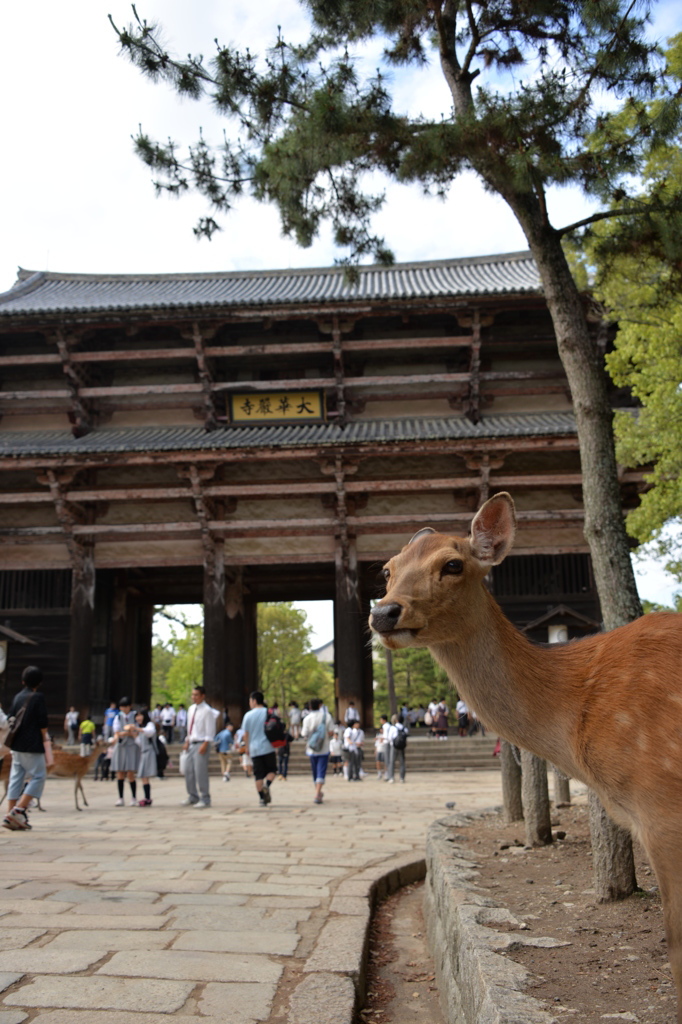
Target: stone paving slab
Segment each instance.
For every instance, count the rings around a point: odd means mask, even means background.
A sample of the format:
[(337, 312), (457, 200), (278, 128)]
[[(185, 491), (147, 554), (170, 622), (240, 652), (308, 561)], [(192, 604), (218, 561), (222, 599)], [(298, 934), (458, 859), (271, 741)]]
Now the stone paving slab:
[[(147, 931), (130, 931), (120, 927), (102, 930), (88, 931), (65, 931), (58, 935), (41, 949), (46, 950), (85, 950), (95, 948), (103, 949), (110, 952), (127, 950), (146, 951), (164, 949), (170, 946), (179, 933), (171, 930)], [(0, 953), (0, 964), (3, 957)]]
[[(77, 815), (68, 780), (51, 780), (46, 788), (50, 815), (32, 814), (32, 832), (0, 834), (0, 860), (7, 874), (0, 884), (0, 956), (33, 970), (5, 969), (11, 980), (0, 994), (0, 1024), (73, 1024), (258, 1024), (269, 1021), (295, 1024), (350, 1024), (362, 993), (367, 926), (375, 899), (412, 879), (423, 860), (427, 828), (454, 798), (459, 809), (490, 807), (500, 802), (499, 772), (440, 775), (409, 776), (410, 786), (383, 787), (370, 777), (361, 785), (345, 788), (338, 779), (327, 781), (325, 805), (313, 805), (311, 781), (299, 776), (273, 786), (273, 803), (266, 813), (257, 806), (253, 781), (237, 777), (229, 787), (212, 782), (214, 801), (212, 811), (193, 815), (179, 805), (184, 792), (181, 778), (153, 785), (154, 806), (144, 815), (133, 808), (112, 809), (111, 789), (86, 783), (90, 806)], [(88, 973), (67, 973), (83, 962)]]
[(128, 978), (163, 978), (199, 981), (251, 982), (276, 983), (282, 972), (282, 965), (262, 956), (253, 955), (249, 957), (200, 951), (185, 951), (172, 949), (161, 952), (150, 952), (142, 958), (134, 952), (116, 952), (108, 962), (98, 969), (97, 975), (112, 975)]
[(15, 983), (23, 976), (23, 970), (19, 973), (14, 973), (6, 971), (0, 971), (0, 993)]
[(4, 998), (5, 1005), (32, 1008), (36, 1007), (111, 1009), (140, 1012), (149, 1012), (170, 1014), (182, 1008), (196, 983), (187, 981), (94, 976), (82, 977), (58, 977), (37, 975), (34, 979)]
[(22, 1010), (18, 1009), (12, 1010), (4, 1010), (0, 1009), (0, 1024), (20, 1024), (28, 1018), (28, 1014)]
[(184, 932), (172, 943), (172, 948), (177, 950), (212, 951), (228, 953), (255, 953), (273, 955), (293, 955), (299, 940), (298, 932), (280, 932), (272, 931), (265, 927), (257, 931), (244, 931), (242, 924), (232, 932), (210, 932), (205, 930)]
[(46, 929), (42, 928), (27, 928), (17, 921), (17, 927), (9, 931), (4, 930), (4, 920), (3, 923), (3, 928), (0, 932), (0, 951), (5, 950), (11, 950), (24, 947), (35, 941), (46, 933)]
[(0, 953), (0, 971), (17, 971), (25, 973), (29, 965), (32, 974), (67, 974), (84, 971), (103, 958), (106, 954), (106, 947), (95, 948), (91, 946), (89, 950), (67, 951), (48, 946), (30, 950), (30, 959), (24, 950), (15, 950)]
[(227, 983), (208, 983), (198, 1000), (198, 1008), (202, 1014), (230, 1024), (251, 1024), (251, 1022), (266, 1020), (270, 1013), (276, 992), (276, 985), (264, 983), (231, 984)]

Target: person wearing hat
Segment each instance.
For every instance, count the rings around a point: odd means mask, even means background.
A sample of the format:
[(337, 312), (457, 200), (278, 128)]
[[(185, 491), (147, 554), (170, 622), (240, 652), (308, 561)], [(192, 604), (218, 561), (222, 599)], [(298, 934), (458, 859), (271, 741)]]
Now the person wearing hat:
[(136, 776), (140, 755), (140, 748), (136, 741), (135, 714), (132, 709), (132, 705), (129, 697), (122, 697), (119, 702), (119, 712), (113, 723), (114, 748), (111, 760), (111, 770), (116, 773), (118, 792), (119, 796), (115, 806), (124, 806), (124, 784), (126, 777), (129, 783), (131, 794), (131, 806), (138, 806)]

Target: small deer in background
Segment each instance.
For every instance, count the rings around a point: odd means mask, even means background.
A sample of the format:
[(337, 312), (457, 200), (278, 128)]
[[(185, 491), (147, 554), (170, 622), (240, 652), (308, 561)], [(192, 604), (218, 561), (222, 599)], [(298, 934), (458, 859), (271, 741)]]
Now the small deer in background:
[[(74, 794), (76, 810), (81, 811), (78, 800), (78, 791), (80, 790), (84, 805), (89, 806), (82, 787), (82, 780), (100, 753), (99, 743), (94, 745), (92, 753), (85, 757), (72, 753), (65, 752), (59, 747), (53, 749), (54, 763), (47, 768), (48, 775), (65, 778), (75, 778)], [(0, 804), (6, 798), (11, 764), (11, 751), (3, 747), (0, 752), (5, 754), (0, 765), (0, 782), (4, 782), (4, 792)], [(37, 806), (39, 810), (44, 810), (37, 799)]]
[(615, 821), (628, 827), (643, 845), (660, 883), (670, 959), (678, 997), (678, 1023), (682, 1024), (682, 615), (674, 613), (652, 613), (613, 631), (564, 644), (535, 646), (510, 623), (482, 582), (492, 566), (500, 564), (512, 548), (517, 520), (511, 496), (501, 492), (487, 501), (474, 517), (469, 538), (439, 534), (429, 528), (420, 531), (384, 568), (387, 592), (372, 610), (369, 627), (388, 650), (426, 646), (467, 703), (486, 724), (514, 744), (531, 751), (594, 789)]
[(82, 780), (96, 760), (100, 752), (100, 740), (93, 745), (92, 753), (84, 757), (74, 753), (69, 753), (59, 748), (53, 750), (54, 763), (47, 768), (49, 775), (62, 778), (75, 778), (74, 793), (76, 810), (81, 811), (78, 801), (78, 793), (80, 789), (84, 805), (89, 806), (82, 786)]

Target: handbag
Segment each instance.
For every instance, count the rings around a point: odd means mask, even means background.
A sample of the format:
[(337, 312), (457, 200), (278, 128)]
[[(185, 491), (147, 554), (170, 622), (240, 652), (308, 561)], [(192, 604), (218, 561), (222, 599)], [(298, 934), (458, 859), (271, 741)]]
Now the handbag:
[(187, 751), (183, 750), (180, 754), (179, 759), (178, 770), (180, 774), (184, 776), (186, 773), (186, 767), (187, 761), (189, 756)]

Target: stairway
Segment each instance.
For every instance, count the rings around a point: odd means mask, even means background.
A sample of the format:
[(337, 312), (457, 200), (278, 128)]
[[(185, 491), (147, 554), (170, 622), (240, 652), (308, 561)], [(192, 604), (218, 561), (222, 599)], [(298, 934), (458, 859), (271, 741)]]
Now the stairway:
[[(406, 752), (407, 771), (440, 772), (491, 769), (499, 769), (500, 759), (492, 755), (497, 739), (494, 735), (460, 738), (452, 735), (443, 743), (412, 732), (409, 737)], [(305, 756), (305, 744), (300, 740), (292, 743), (289, 761), (289, 774), (309, 773), (309, 759)], [(375, 772), (373, 737), (367, 736), (365, 748), (365, 771)], [(172, 766), (165, 771), (168, 776), (176, 774), (181, 746), (173, 744), (169, 749)], [(211, 775), (221, 774), (218, 755), (211, 751), (209, 770)], [(238, 755), (232, 755), (232, 773), (241, 771)]]

